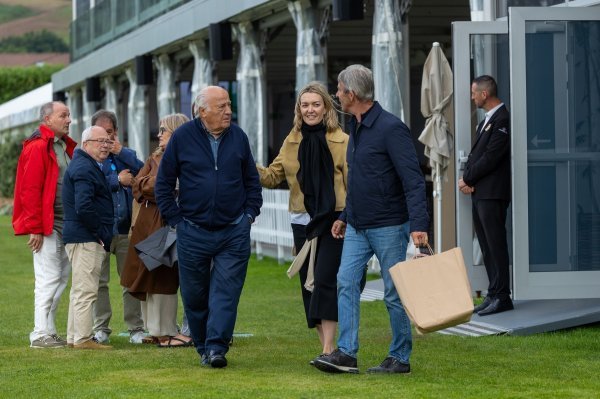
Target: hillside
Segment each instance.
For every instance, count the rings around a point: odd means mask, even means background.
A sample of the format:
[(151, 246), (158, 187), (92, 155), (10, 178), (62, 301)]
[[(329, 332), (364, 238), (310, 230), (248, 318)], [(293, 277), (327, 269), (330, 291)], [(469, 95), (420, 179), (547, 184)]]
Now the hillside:
[(44, 29), (55, 33), (69, 44), (69, 25), (71, 20), (72, 10), (72, 0), (0, 0), (0, 21), (3, 21), (2, 15), (25, 15), (19, 18), (0, 23), (0, 39), (11, 36), (20, 36), (29, 32), (40, 31)]

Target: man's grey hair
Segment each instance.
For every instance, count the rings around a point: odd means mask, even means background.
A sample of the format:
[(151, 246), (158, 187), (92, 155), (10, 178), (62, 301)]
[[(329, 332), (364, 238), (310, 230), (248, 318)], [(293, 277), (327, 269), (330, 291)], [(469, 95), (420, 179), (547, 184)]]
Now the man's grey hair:
[(373, 101), (374, 97), (374, 84), (372, 71), (362, 65), (355, 64), (349, 66), (340, 72), (338, 76), (338, 82), (343, 84), (347, 92), (354, 92), (358, 100), (362, 102), (369, 101)]
[(101, 109), (94, 113), (91, 119), (91, 126), (96, 125), (96, 123), (99, 119), (103, 119), (104, 118), (110, 120), (112, 124), (115, 131), (118, 130), (117, 122), (117, 118), (115, 113), (111, 111), (103, 109)]
[(55, 103), (56, 104), (63, 104), (64, 106), (64, 103), (56, 101), (51, 101), (42, 105), (40, 109), (40, 122), (43, 123), (45, 117), (51, 115), (53, 112)]
[(207, 109), (208, 105), (206, 101), (206, 92), (208, 87), (204, 87), (206, 88), (201, 89), (197, 96), (195, 98), (194, 103), (195, 109), (197, 114), (200, 108), (202, 108)]
[(92, 130), (94, 126), (92, 126), (87, 128), (83, 131), (81, 138), (81, 142), (84, 143), (92, 138)]

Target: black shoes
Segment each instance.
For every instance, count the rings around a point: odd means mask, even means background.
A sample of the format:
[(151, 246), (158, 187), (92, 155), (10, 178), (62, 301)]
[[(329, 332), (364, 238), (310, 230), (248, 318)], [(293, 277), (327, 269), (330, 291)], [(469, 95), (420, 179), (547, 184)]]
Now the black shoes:
[(366, 371), (369, 373), (402, 373), (406, 374), (410, 373), (410, 365), (408, 364), (402, 363), (396, 359), (390, 356), (388, 357), (378, 366), (370, 368)]
[(311, 360), (310, 360), (309, 364), (312, 366), (314, 366), (315, 360), (327, 356), (327, 354), (323, 353), (322, 353), (315, 358)]
[(513, 310), (514, 308), (511, 298), (501, 299), (497, 298), (493, 298), (489, 305), (484, 309), (479, 311), (478, 314), (480, 316), (485, 316), (503, 312), (509, 310)]
[(324, 356), (320, 356), (314, 359), (314, 366), (321, 371), (332, 373), (358, 373), (359, 371), (357, 367), (357, 359), (346, 354), (337, 349), (330, 354)]
[(209, 362), (212, 368), (223, 368), (227, 366), (227, 360), (224, 355), (225, 354), (219, 353), (211, 352), (209, 356)]
[(223, 368), (227, 366), (227, 360), (224, 354), (216, 352), (211, 352), (210, 355), (202, 354), (200, 360), (200, 366), (210, 366), (214, 368)]
[(492, 297), (490, 296), (486, 296), (486, 297), (482, 303), (474, 307), (473, 313), (477, 313), (483, 310), (487, 307), (489, 306), (492, 301)]

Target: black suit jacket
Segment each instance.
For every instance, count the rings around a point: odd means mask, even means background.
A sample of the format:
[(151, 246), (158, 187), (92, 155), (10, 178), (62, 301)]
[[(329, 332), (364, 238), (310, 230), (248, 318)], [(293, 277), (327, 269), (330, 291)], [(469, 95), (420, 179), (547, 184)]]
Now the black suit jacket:
[(476, 188), (471, 197), (475, 200), (480, 199), (496, 199), (510, 201), (511, 197), (510, 133), (510, 122), (508, 110), (503, 104), (492, 116), (486, 125), (482, 127), (481, 132), (476, 139), (468, 159), (463, 176), (463, 180), (467, 185)]

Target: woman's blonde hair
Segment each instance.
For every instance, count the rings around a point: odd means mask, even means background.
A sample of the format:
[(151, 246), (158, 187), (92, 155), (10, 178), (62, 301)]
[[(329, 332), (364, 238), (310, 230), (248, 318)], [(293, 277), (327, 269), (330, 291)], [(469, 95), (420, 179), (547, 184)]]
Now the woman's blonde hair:
[(336, 106), (332, 98), (329, 94), (325, 86), (321, 82), (313, 81), (302, 88), (298, 94), (295, 106), (293, 130), (299, 133), (302, 125), (301, 102), (302, 95), (306, 93), (314, 93), (319, 95), (323, 100), (325, 110), (323, 119), (323, 123), (329, 133), (336, 130), (340, 127)]
[[(165, 116), (159, 120), (159, 127), (162, 126), (168, 131), (172, 133), (179, 127), (185, 123), (189, 121), (189, 119), (186, 115), (179, 113), (175, 114), (172, 114)], [(154, 156), (157, 156), (163, 153), (164, 150), (159, 146), (153, 153)]]

